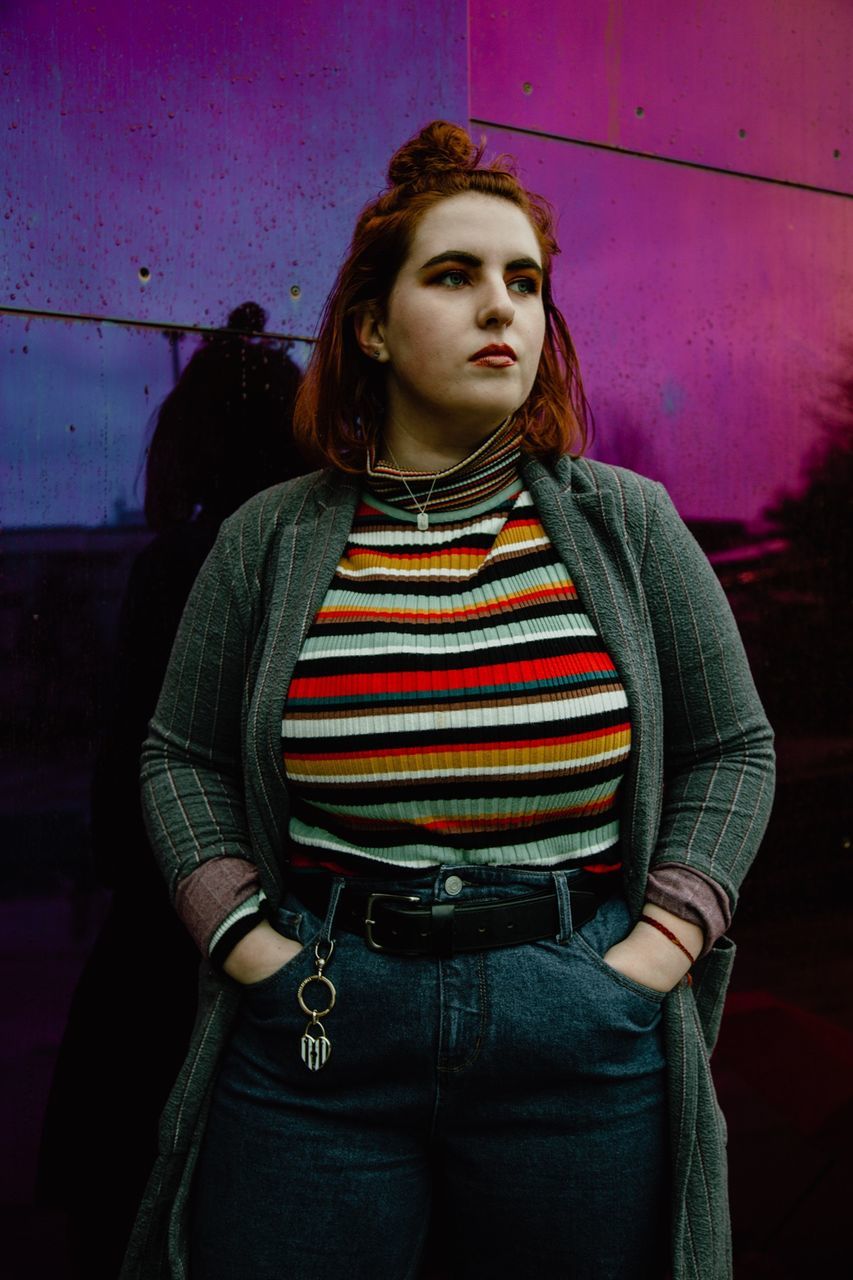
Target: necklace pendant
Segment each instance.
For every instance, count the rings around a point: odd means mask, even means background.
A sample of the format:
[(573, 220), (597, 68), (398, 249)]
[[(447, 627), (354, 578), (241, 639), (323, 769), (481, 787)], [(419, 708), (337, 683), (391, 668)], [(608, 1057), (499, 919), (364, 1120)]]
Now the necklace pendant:
[(417, 516), (417, 528), (421, 531), (427, 530), (429, 526), (429, 519), (428, 514), (424, 511), (420, 511)]

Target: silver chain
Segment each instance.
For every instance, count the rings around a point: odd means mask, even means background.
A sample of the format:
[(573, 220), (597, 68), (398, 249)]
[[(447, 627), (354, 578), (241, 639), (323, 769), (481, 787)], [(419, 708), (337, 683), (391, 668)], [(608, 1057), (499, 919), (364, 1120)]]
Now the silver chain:
[(426, 509), (431, 498), (437, 480), (440, 473), (436, 473), (433, 478), (432, 484), (423, 505), (420, 504), (408, 483), (399, 464), (386, 441), (385, 448), (392, 463), (397, 470), (402, 481), (417, 510), (417, 527), (421, 532), (429, 529), (429, 517)]

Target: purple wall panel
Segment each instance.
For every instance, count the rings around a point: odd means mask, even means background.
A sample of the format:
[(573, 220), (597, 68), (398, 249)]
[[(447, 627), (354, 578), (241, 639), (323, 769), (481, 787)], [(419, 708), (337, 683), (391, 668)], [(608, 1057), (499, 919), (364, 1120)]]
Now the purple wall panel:
[[(119, 522), (121, 509), (140, 512), (143, 500), (141, 478), (149, 419), (172, 385), (171, 351), (162, 334), (155, 330), (35, 319), (27, 322), (0, 316), (0, 422), (4, 427), (0, 441), (0, 507), (5, 528), (65, 524), (95, 525)], [(181, 343), (181, 360), (185, 362), (196, 342)]]
[[(310, 0), (242, 9), (228, 0), (118, 1), (79, 5), (63, 0), (37, 0), (16, 10), (3, 41), (5, 167), (14, 180), (5, 193), (6, 228), (23, 251), (0, 297), (17, 305), (211, 324), (250, 292), (271, 307), (274, 325), (310, 333), (358, 208), (381, 184), (390, 151), (423, 121), (439, 114), (465, 120), (467, 52), (465, 0), (439, 0), (431, 6), (378, 0), (367, 11), (354, 0), (331, 5)], [(139, 281), (140, 266), (151, 272), (147, 285)]]
[(475, 119), (740, 171), (831, 189), (853, 190), (851, 67), (853, 63), (853, 12), (848, 0), (651, 0), (623, 4), (622, 0), (517, 0), (499, 5), (494, 0), (471, 0), (471, 115)]
[[(354, 1), (293, 0), (243, 11), (228, 0), (112, 1), (31, 0), (4, 12), (0, 35), (4, 255), (0, 271), (0, 305), (186, 324), (221, 325), (232, 307), (251, 296), (269, 309), (271, 330), (311, 335), (360, 206), (382, 186), (389, 154), (415, 129), (434, 116), (467, 119), (467, 12), (465, 0), (437, 0), (433, 5), (377, 0), (366, 10)], [(119, 496), (136, 506), (132, 492), (148, 417), (170, 385), (169, 352), (162, 336), (0, 316), (2, 520), (7, 524), (54, 523), (97, 524), (111, 519)]]
[(663, 479), (687, 517), (756, 519), (781, 485), (796, 484), (802, 457), (816, 435), (810, 413), (840, 367), (850, 334), (849, 300), (853, 291), (853, 202), (843, 199), (491, 129), (488, 149), (517, 155), (524, 178), (553, 202), (559, 212), (559, 236), (563, 253), (556, 266), (556, 292), (577, 344), (588, 391), (598, 422), (598, 455)]

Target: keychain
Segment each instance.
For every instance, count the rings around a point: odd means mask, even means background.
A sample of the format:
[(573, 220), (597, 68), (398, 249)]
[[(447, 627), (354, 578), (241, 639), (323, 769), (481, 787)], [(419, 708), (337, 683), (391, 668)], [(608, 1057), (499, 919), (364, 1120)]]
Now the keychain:
[[(310, 1018), (301, 1040), (301, 1056), (308, 1069), (317, 1072), (325, 1066), (331, 1053), (331, 1044), (320, 1019), (329, 1014), (334, 1007), (336, 999), (336, 989), (332, 982), (323, 972), (334, 951), (334, 940), (320, 938), (314, 948), (317, 972), (308, 976), (300, 983), (297, 993), (297, 1000), (302, 1011)], [(325, 1008), (312, 1009), (304, 1002), (303, 993), (310, 983), (322, 983), (327, 989), (329, 1003)], [(328, 952), (324, 957), (320, 949), (322, 941), (328, 942)]]

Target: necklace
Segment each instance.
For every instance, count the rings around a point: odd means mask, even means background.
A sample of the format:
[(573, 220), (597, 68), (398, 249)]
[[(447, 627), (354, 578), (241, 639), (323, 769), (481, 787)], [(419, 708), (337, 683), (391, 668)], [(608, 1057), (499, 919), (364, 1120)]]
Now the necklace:
[(427, 508), (440, 473), (436, 473), (433, 477), (432, 483), (423, 505), (418, 500), (409, 485), (401, 468), (389, 446), (385, 446), (392, 463), (397, 470), (402, 481), (417, 510), (417, 529), (425, 532), (429, 527), (429, 519)]

